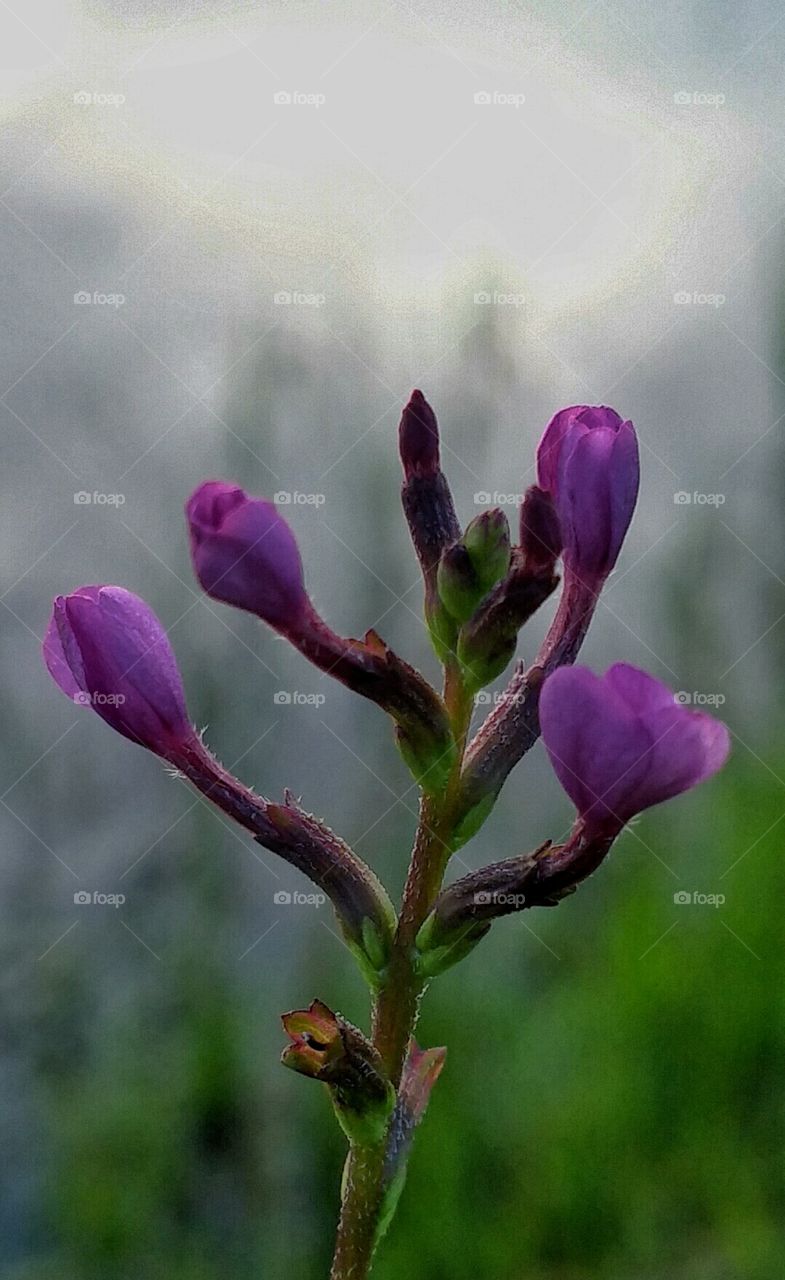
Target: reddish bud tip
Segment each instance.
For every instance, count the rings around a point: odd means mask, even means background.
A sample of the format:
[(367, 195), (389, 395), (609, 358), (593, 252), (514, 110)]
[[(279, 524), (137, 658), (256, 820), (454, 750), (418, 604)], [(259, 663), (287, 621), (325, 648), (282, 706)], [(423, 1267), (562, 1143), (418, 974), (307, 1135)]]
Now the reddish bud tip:
[(399, 427), (399, 449), (404, 472), (407, 480), (417, 475), (433, 475), (439, 470), (439, 437), (437, 420), (433, 410), (420, 390), (415, 389), (403, 411)]

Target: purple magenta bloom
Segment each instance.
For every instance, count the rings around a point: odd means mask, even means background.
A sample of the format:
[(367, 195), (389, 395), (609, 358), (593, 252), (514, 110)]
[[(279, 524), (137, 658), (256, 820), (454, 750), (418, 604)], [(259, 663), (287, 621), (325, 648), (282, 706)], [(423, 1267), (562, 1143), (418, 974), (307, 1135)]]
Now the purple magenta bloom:
[(551, 495), (559, 517), (564, 545), (564, 561), (580, 576), (592, 581), (606, 577), (614, 566), (635, 507), (639, 484), (639, 462), (637, 438), (632, 422), (623, 420), (614, 410), (601, 406), (573, 406), (557, 413), (546, 429), (537, 451), (538, 485)]
[(170, 760), (185, 746), (191, 746), (198, 739), (188, 717), (180, 674), (165, 631), (150, 607), (133, 593), (112, 585), (87, 585), (66, 596), (57, 596), (43, 645), (44, 662), (56, 683), (74, 702), (92, 707), (114, 730)]
[(710, 716), (676, 703), (670, 689), (645, 672), (620, 662), (600, 677), (584, 667), (561, 667), (546, 680), (541, 694), (539, 713), (543, 739), (558, 779), (588, 826), (618, 829), (640, 811), (686, 791), (714, 774), (725, 762), (731, 745), (727, 726)]
[(239, 487), (218, 481), (208, 481), (198, 487), (185, 505), (190, 529), (192, 557), (195, 573), (203, 589), (212, 597), (255, 614), (281, 632), (296, 630), (308, 606), (299, 551), (293, 533), (272, 502), (249, 496)]

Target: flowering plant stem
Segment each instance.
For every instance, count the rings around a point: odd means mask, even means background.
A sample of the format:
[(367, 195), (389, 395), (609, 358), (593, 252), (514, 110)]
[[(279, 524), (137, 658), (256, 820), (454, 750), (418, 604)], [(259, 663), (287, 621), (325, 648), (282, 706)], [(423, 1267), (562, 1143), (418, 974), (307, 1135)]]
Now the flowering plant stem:
[[(508, 520), (499, 508), (474, 517), (462, 534), (447, 481), (440, 468), (437, 419), (419, 390), (414, 392), (402, 415), (399, 438), (404, 477), (402, 504), (423, 575), (427, 629), (445, 673), (442, 697), (372, 629), (361, 640), (343, 639), (320, 618), (307, 594), (297, 540), (273, 504), (222, 481), (207, 481), (194, 492), (187, 507), (196, 575), (210, 596), (255, 614), (292, 642), (317, 667), (383, 708), (395, 721), (397, 746), (421, 789), (419, 819), (399, 914), (370, 867), (287, 791), (281, 804), (256, 795), (215, 761), (192, 724), (178, 667), (163, 627), (145, 601), (120, 587), (90, 584), (56, 600), (44, 643), (45, 664), (65, 695), (93, 710), (123, 736), (160, 756), (265, 846), (308, 877), (331, 898), (344, 939), (374, 994), (371, 1040), (318, 999), (281, 1017), (289, 1041), (282, 1065), (323, 1083), (349, 1144), (331, 1280), (366, 1280), (403, 1186), (410, 1145), (444, 1061), (444, 1047), (421, 1050), (412, 1039), (427, 982), (467, 956), (498, 918), (533, 906), (555, 906), (602, 863), (618, 833), (639, 812), (696, 786), (723, 766), (731, 745), (727, 728), (704, 713), (675, 704), (672, 692), (644, 671), (618, 662), (602, 678), (574, 664), (604, 582), (614, 566), (634, 508), (640, 475), (634, 426), (607, 407), (574, 406), (554, 416), (538, 450), (538, 484), (529, 488), (521, 506), (520, 545), (512, 545)], [(492, 863), (441, 889), (448, 858), (481, 828), (510, 772), (541, 734), (555, 771), (578, 813), (568, 841)], [(564, 564), (563, 600), (532, 667), (518, 666), (496, 707), (467, 748), (474, 693), (491, 684), (513, 657), (518, 630), (556, 587), (555, 564), (560, 553)]]
[[(472, 709), (472, 697), (465, 688), (457, 662), (451, 661), (446, 666), (444, 696), (458, 748), (457, 758), (443, 792), (437, 796), (421, 796), (419, 819), (402, 901), (394, 943), (385, 979), (374, 1003), (372, 1040), (396, 1089), (399, 1084), (407, 1050), (415, 1029), (421, 996), (428, 981), (417, 970), (415, 960), (415, 939), (439, 892), (450, 854), (450, 839), (457, 817), (461, 767)], [(379, 1142), (368, 1145), (351, 1143), (344, 1176), (340, 1219), (330, 1280), (365, 1280), (370, 1271), (385, 1194), (385, 1164), (387, 1134)]]

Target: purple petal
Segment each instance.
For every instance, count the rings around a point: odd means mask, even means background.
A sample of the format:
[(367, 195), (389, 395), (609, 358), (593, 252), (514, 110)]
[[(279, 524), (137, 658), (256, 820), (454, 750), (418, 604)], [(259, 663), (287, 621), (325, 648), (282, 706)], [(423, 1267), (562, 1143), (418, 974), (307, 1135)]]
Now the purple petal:
[(671, 709), (674, 705), (674, 695), (663, 683), (644, 671), (626, 663), (616, 663), (609, 668), (603, 678), (606, 685), (620, 697), (634, 714), (653, 713), (662, 710)]
[(539, 705), (543, 738), (557, 776), (585, 821), (622, 823), (644, 809), (686, 791), (717, 772), (728, 756), (730, 741), (727, 728), (710, 716), (675, 705), (672, 694), (660, 681), (626, 664), (616, 664), (601, 678), (581, 667), (561, 668), (545, 681)]
[(537, 451), (538, 485), (556, 497), (558, 492), (558, 480), (562, 447), (566, 436), (577, 428), (579, 435), (600, 428), (618, 431), (622, 424), (622, 419), (616, 411), (605, 406), (576, 405), (559, 411), (551, 420), (542, 437)]
[(651, 745), (651, 739), (644, 725), (640, 724), (621, 698), (599, 677), (584, 667), (563, 667), (549, 677), (543, 688), (540, 700), (540, 720), (544, 742), (555, 771), (563, 787), (583, 816), (598, 820), (618, 819), (620, 825), (631, 816), (624, 801), (628, 793), (636, 787), (646, 768), (646, 757)]
[(558, 412), (551, 420), (542, 437), (537, 450), (537, 482), (539, 487), (555, 497), (557, 490), (557, 479), (562, 442), (578, 416), (586, 410), (589, 406), (572, 406)]
[(208, 536), (220, 528), (222, 522), (226, 515), (246, 501), (246, 495), (240, 487), (227, 484), (220, 481), (209, 481), (204, 483), (193, 493), (188, 501), (186, 509), (193, 537), (198, 539)]
[(633, 515), (638, 497), (640, 478), (639, 445), (633, 424), (628, 421), (622, 424), (617, 434), (612, 454), (610, 484), (610, 533), (609, 570), (614, 567)]
[(549, 492), (555, 504), (564, 540), (565, 561), (589, 584), (606, 576), (614, 566), (635, 507), (639, 477), (638, 444), (631, 422), (624, 422), (616, 411), (604, 406), (573, 406), (555, 415), (544, 434), (538, 450), (538, 474), (540, 486)]
[(563, 444), (558, 475), (558, 506), (564, 537), (566, 553), (579, 573), (592, 577), (603, 573), (607, 561), (612, 528), (610, 466), (616, 437), (611, 429), (599, 428), (585, 433), (572, 432)]
[(635, 812), (639, 811), (680, 794), (710, 777), (720, 769), (727, 759), (730, 749), (730, 735), (726, 726), (709, 715), (676, 705), (672, 705), (655, 713), (650, 720), (650, 728), (653, 738), (650, 768), (635, 797)]
[[(66, 695), (74, 700), (79, 700), (78, 694), (87, 692), (82, 659), (66, 620), (66, 597), (58, 596), (53, 603), (53, 610), (44, 638), (42, 649), (45, 663), (54, 680)], [(101, 589), (101, 584), (81, 586), (77, 593), (91, 599), (96, 599)]]

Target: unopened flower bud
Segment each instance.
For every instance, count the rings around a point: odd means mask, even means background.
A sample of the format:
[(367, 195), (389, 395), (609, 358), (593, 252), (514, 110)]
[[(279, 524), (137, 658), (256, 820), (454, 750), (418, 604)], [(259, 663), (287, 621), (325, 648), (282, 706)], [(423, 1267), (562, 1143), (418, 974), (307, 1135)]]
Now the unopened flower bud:
[(558, 515), (564, 546), (564, 560), (582, 580), (595, 584), (605, 578), (614, 567), (636, 503), (639, 483), (638, 444), (634, 427), (612, 409), (602, 406), (573, 406), (557, 413), (545, 431), (538, 448), (538, 485), (551, 496)]
[(399, 426), (399, 451), (407, 482), (415, 476), (434, 475), (439, 469), (440, 462), (438, 425), (434, 411), (419, 389), (414, 389), (403, 411)]
[(468, 553), (483, 595), (487, 594), (507, 573), (510, 565), (511, 545), (509, 523), (505, 513), (498, 507), (483, 512), (469, 523), (462, 539)]
[(445, 550), (438, 568), (438, 588), (440, 598), (452, 617), (459, 623), (467, 622), (490, 591), (507, 573), (510, 561), (510, 544), (509, 525), (505, 515), (499, 509), (482, 513), (470, 523), (460, 541)]
[(404, 478), (401, 494), (403, 507), (412, 540), (422, 571), (425, 589), (425, 615), (434, 648), (441, 661), (446, 661), (452, 653), (456, 634), (454, 621), (440, 600), (437, 584), (438, 565), (443, 552), (460, 538), (460, 531), (449, 486), (439, 464), (439, 443), (438, 426), (434, 412), (420, 391), (415, 390), (403, 411), (399, 432), (399, 439)]
[(304, 586), (302, 565), (295, 537), (273, 502), (250, 496), (237, 486), (218, 481), (208, 481), (199, 486), (189, 499), (186, 508), (190, 531), (192, 556), (195, 573), (204, 590), (213, 598), (253, 613), (284, 634), (289, 634), (299, 629), (309, 603)]
[(510, 572), (483, 601), (471, 620), (462, 627), (457, 644), (457, 651), (468, 689), (475, 691), (490, 683), (505, 670), (515, 653), (518, 632), (556, 587), (557, 579), (549, 574), (533, 576), (526, 571), (519, 551), (517, 551)]
[(459, 623), (468, 620), (472, 615), (483, 594), (469, 551), (463, 542), (458, 542), (446, 549), (441, 558), (438, 568), (437, 580), (440, 600), (452, 618)]
[(88, 585), (55, 599), (52, 615), (43, 644), (44, 662), (57, 685), (76, 703), (89, 706), (117, 732), (173, 763), (185, 748), (198, 743), (198, 736), (188, 716), (181, 677), (168, 638), (158, 618), (145, 602), (124, 588), (108, 585)]
[(242, 489), (219, 482), (205, 482), (194, 492), (187, 504), (194, 568), (203, 587), (212, 597), (254, 613), (285, 636), (321, 670), (382, 707), (395, 719), (397, 744), (415, 776), (425, 790), (440, 790), (451, 767), (455, 749), (447, 714), (439, 697), (419, 673), (395, 656), (375, 633), (369, 633), (363, 642), (338, 636), (317, 613), (305, 590), (301, 560), (295, 537), (272, 503), (247, 495)]

